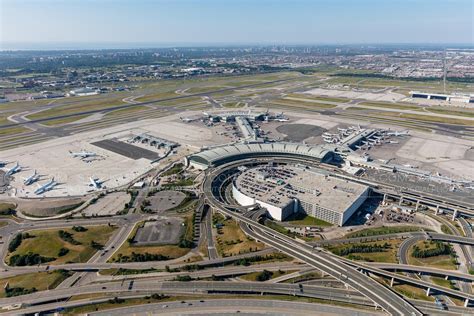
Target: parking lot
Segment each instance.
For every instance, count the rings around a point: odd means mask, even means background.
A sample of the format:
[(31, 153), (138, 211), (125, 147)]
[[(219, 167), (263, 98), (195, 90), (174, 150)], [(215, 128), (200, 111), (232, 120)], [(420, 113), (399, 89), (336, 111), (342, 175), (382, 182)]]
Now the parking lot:
[(173, 208), (181, 204), (187, 196), (183, 192), (167, 190), (165, 191), (161, 191), (157, 193), (153, 196), (148, 198), (151, 203), (150, 209), (158, 212), (162, 212)]
[(160, 220), (146, 222), (143, 226), (138, 229), (136, 234), (134, 240), (135, 245), (153, 245), (176, 244), (178, 243), (181, 236), (184, 231), (183, 221), (181, 218), (171, 217), (173, 218), (159, 219)]

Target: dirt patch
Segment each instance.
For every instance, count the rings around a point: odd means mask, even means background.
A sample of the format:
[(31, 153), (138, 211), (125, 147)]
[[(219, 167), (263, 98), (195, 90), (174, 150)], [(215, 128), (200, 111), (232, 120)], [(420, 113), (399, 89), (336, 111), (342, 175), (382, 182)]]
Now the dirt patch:
[(52, 216), (67, 212), (77, 207), (84, 202), (85, 202), (85, 198), (77, 198), (57, 199), (26, 199), (18, 201), (18, 205), (17, 209), (23, 213), (28, 215), (40, 217)]

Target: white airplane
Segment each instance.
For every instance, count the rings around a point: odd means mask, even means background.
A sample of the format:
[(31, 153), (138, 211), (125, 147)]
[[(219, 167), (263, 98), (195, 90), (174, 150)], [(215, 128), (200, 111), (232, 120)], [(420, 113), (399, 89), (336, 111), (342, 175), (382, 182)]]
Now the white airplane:
[(339, 128), (340, 127), (336, 128), (339, 129), (337, 130), (343, 133), (347, 132), (348, 130), (349, 129)]
[(21, 167), (18, 162), (17, 162), (15, 166), (14, 166), (6, 172), (6, 176), (9, 176), (21, 171), (22, 168)]
[(194, 121), (194, 119), (188, 118), (184, 117), (186, 118), (180, 117), (180, 120), (186, 123), (189, 123)]
[(102, 184), (106, 181), (100, 181), (100, 180), (93, 177), (91, 177), (89, 178), (90, 182), (89, 186), (93, 187), (97, 190), (102, 189)]
[(98, 155), (97, 154), (93, 152), (82, 151), (80, 152), (73, 152), (69, 151), (70, 155), (74, 158), (79, 157), (82, 159), (90, 157), (94, 157)]
[(389, 136), (402, 136), (409, 135), (409, 131), (407, 130), (403, 131), (400, 131), (402, 132), (396, 131), (388, 131), (387, 134)]
[(323, 138), (323, 140), (327, 143), (337, 143), (338, 141), (338, 139), (334, 138)]
[(39, 180), (39, 176), (36, 171), (35, 169), (34, 172), (31, 176), (30, 176), (24, 179), (24, 184), (26, 185), (30, 185), (38, 180)]
[(41, 194), (54, 188), (57, 184), (58, 183), (54, 181), (54, 176), (51, 180), (41, 186), (40, 186), (33, 192), (37, 195)]

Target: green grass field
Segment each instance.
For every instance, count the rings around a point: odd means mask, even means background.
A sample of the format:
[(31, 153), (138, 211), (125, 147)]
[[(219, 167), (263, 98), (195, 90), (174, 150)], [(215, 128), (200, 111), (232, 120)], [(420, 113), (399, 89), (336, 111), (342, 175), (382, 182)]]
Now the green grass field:
[(446, 280), (445, 278), (437, 277), (431, 277), (432, 282), (440, 286), (441, 286), (452, 289), (457, 290), (458, 290), (457, 286), (455, 286), (455, 282), (454, 284), (451, 280)]
[[(69, 228), (63, 228), (63, 230), (72, 234), (74, 239), (82, 244), (74, 245), (60, 238), (58, 232), (61, 229), (36, 230), (27, 232), (35, 238), (31, 238), (23, 239), (20, 246), (13, 252), (9, 254), (7, 258), (16, 255), (24, 255), (30, 252), (38, 254), (47, 257), (53, 257), (57, 259), (47, 264), (82, 263), (87, 262), (97, 250), (90, 245), (93, 240), (103, 246), (109, 240), (116, 228), (105, 225), (101, 226), (89, 226), (85, 232), (77, 232)], [(58, 256), (58, 253), (61, 248), (65, 248), (70, 251), (64, 256)]]
[[(253, 282), (257, 281), (257, 277), (261, 274), (260, 270), (259, 272), (254, 272), (243, 275), (238, 278), (240, 278), (247, 281), (251, 281)], [(287, 274), (290, 274), (297, 271), (298, 270), (291, 270), (285, 271), (279, 270), (277, 271), (272, 271), (272, 274), (270, 279), (274, 279)]]
[[(68, 277), (68, 274), (63, 273), (57, 270), (56, 271), (46, 272), (41, 272), (24, 274), (8, 278), (0, 279), (0, 286), (4, 289), (7, 282), (10, 288), (23, 288), (27, 290), (34, 288), (38, 291), (42, 291), (54, 289), (58, 285)], [(0, 298), (6, 297), (5, 290), (1, 290), (0, 293)]]
[(425, 258), (416, 258), (412, 256), (412, 250), (414, 246), (418, 246), (421, 250), (430, 249), (435, 247), (435, 243), (427, 241), (419, 241), (408, 251), (408, 255), (407, 259), (409, 264), (413, 265), (422, 266), (426, 266), (450, 270), (456, 270), (457, 268), (456, 264), (454, 263), (455, 259), (454, 259), (449, 255), (441, 255)]
[(411, 105), (395, 103), (383, 102), (359, 102), (358, 105), (381, 108), (395, 109), (408, 110), (423, 110), (422, 106)]
[(84, 118), (88, 116), (89, 115), (78, 115), (76, 116), (63, 118), (50, 120), (42, 122), (41, 123), (42, 125), (51, 126), (57, 126), (64, 125), (70, 123), (75, 122)]
[(311, 101), (311, 100), (324, 101), (333, 102), (346, 103), (350, 101), (350, 99), (337, 97), (326, 97), (314, 96), (309, 94), (295, 93), (291, 93), (287, 95), (287, 97), (301, 99), (302, 101), (306, 100)]
[(437, 108), (427, 107), (426, 110), (433, 113), (443, 114), (460, 116), (461, 117), (474, 117), (474, 112), (471, 110), (464, 110), (466, 111), (458, 110), (453, 110), (442, 108)]
[(217, 251), (224, 257), (230, 256), (261, 250), (266, 246), (262, 243), (254, 240), (245, 235), (236, 221), (232, 219), (225, 219), (222, 215), (218, 214), (214, 214), (212, 219), (216, 222), (223, 224), (222, 228), (218, 229), (218, 233), (216, 237)]
[(344, 238), (362, 237), (373, 236), (390, 234), (408, 232), (422, 231), (423, 229), (419, 227), (415, 226), (402, 226), (390, 227), (386, 227), (382, 227), (368, 228), (353, 232), (350, 233), (345, 235)]
[(16, 209), (16, 205), (12, 203), (10, 203), (0, 202), (0, 214), (3, 214), (15, 209)]
[(104, 95), (100, 98), (90, 99), (86, 97), (76, 97), (74, 98), (77, 102), (67, 104), (26, 116), (31, 119), (40, 119), (82, 112), (85, 111), (106, 109), (112, 107), (127, 104), (121, 100), (128, 96), (122, 93), (123, 94), (110, 94)]
[(390, 245), (390, 248), (384, 249), (384, 251), (376, 252), (365, 253), (361, 252), (355, 252), (349, 255), (344, 256), (344, 257), (361, 261), (374, 262), (398, 263), (397, 256), (397, 251), (402, 241), (400, 240), (386, 240), (388, 241), (369, 242), (356, 244), (352, 244), (333, 246), (328, 248), (331, 252), (336, 253), (344, 249), (359, 245), (374, 246), (381, 246), (386, 243)]
[(290, 224), (296, 225), (313, 226), (321, 226), (325, 227), (329, 226), (333, 226), (333, 224), (327, 222), (320, 219), (314, 218), (316, 217), (309, 216), (303, 213), (299, 212), (299, 213), (292, 214), (291, 216), (285, 219), (285, 222), (287, 222)]

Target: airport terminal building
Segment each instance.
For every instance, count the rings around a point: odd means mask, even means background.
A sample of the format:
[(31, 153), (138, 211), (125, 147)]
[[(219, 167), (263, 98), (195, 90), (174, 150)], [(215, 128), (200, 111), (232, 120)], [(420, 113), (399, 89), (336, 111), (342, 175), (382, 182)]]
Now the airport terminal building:
[(185, 162), (196, 169), (203, 170), (230, 162), (242, 159), (268, 157), (266, 158), (279, 157), (302, 159), (324, 163), (330, 163), (336, 158), (336, 154), (325, 146), (300, 144), (294, 143), (280, 143), (263, 143), (237, 144), (221, 146), (206, 150), (196, 154), (191, 155), (187, 157)]
[(292, 214), (298, 212), (302, 212), (308, 215), (336, 225), (341, 226), (353, 215), (366, 199), (370, 188), (364, 185), (337, 178), (324, 174), (322, 170), (309, 168), (302, 166), (276, 166), (266, 165), (244, 170), (233, 182), (232, 191), (234, 199), (240, 204), (246, 206), (257, 204), (267, 209), (271, 216), (276, 220), (282, 221)]

